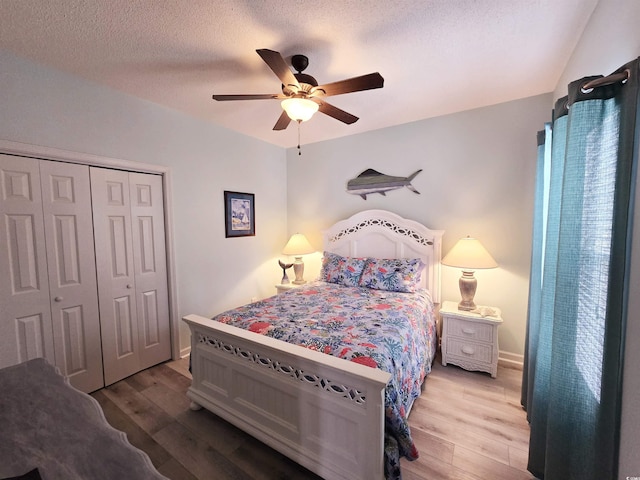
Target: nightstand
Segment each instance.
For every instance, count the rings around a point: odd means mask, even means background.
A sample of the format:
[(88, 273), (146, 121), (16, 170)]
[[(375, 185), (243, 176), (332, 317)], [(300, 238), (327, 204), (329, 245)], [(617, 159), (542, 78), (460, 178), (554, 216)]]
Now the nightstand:
[(287, 284), (276, 284), (275, 287), (277, 291), (277, 295), (293, 289), (298, 288), (303, 285), (301, 285), (291, 283)]
[(503, 322), (500, 309), (493, 307), (484, 307), (494, 310), (494, 315), (488, 315), (483, 317), (480, 313), (458, 310), (457, 302), (445, 301), (440, 311), (442, 326), (441, 351), (442, 357), (442, 365), (446, 366), (449, 362), (468, 370), (489, 372), (494, 379), (497, 375), (498, 355), (499, 351), (498, 342), (498, 327)]

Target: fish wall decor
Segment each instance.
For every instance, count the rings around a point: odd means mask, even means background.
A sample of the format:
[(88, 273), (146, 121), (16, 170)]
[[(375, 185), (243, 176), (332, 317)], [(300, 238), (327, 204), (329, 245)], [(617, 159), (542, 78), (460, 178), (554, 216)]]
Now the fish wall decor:
[(347, 182), (347, 193), (361, 196), (365, 201), (368, 195), (378, 193), (384, 196), (387, 191), (399, 189), (405, 187), (417, 194), (420, 194), (410, 183), (423, 169), (418, 170), (411, 175), (407, 177), (392, 176), (384, 174), (372, 169), (367, 169), (355, 178), (352, 179)]

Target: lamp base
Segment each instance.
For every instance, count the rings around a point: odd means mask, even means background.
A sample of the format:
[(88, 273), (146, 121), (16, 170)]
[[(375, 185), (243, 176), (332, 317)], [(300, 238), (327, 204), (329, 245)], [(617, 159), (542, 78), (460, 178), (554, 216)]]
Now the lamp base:
[(466, 303), (468, 302), (460, 301), (458, 305), (458, 310), (465, 311), (471, 311), (476, 309), (476, 306), (474, 302), (471, 302), (471, 304)]
[(293, 264), (293, 267), (295, 275), (295, 279), (292, 283), (297, 285), (301, 285), (307, 282), (303, 279), (304, 268), (304, 264), (301, 257), (295, 257), (295, 260)]
[(459, 281), (459, 286), (462, 299), (461, 300), (458, 305), (458, 309), (464, 311), (469, 311), (473, 310), (477, 307), (473, 301), (477, 287), (477, 280), (474, 275), (474, 271), (463, 271)]

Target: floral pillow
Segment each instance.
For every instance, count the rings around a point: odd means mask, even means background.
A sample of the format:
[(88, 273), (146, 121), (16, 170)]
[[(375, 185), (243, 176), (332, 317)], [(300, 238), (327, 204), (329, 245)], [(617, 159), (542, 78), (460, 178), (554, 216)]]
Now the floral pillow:
[(421, 277), (421, 273), (425, 266), (421, 259), (417, 258), (413, 259), (381, 259), (369, 258), (360, 278), (359, 286), (373, 289), (412, 293), (419, 287)]
[(320, 280), (330, 283), (334, 283), (352, 287), (358, 287), (361, 275), (367, 259), (365, 258), (345, 257), (329, 252), (324, 252)]

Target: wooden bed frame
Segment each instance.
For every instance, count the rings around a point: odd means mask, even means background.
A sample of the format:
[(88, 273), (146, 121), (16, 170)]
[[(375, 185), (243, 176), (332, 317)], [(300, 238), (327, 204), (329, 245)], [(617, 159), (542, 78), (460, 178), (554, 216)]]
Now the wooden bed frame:
[[(388, 373), (227, 325), (196, 315), (187, 315), (183, 319), (191, 329), (191, 361), (193, 381), (188, 391), (193, 409), (206, 408), (325, 479), (365, 480), (383, 479), (384, 413), (384, 389), (390, 378)], [(434, 231), (416, 222), (383, 210), (368, 210), (337, 223), (324, 232), (324, 250), (346, 256), (367, 256), (379, 258), (420, 258), (427, 264), (421, 280), (431, 292), (434, 303), (440, 303), (440, 267), (442, 231)]]

